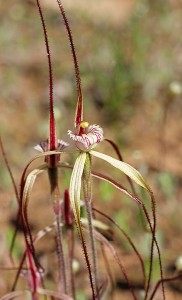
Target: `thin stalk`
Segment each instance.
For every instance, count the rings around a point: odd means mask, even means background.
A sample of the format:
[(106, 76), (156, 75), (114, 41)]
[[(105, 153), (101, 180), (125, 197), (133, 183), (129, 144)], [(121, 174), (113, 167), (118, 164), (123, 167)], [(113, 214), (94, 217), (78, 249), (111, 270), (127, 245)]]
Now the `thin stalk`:
[(182, 279), (182, 273), (179, 274), (172, 277), (160, 279), (157, 283), (153, 291), (153, 292), (150, 297), (149, 300), (152, 300), (154, 297), (157, 291), (157, 290), (161, 283), (165, 284), (163, 283), (168, 282), (175, 281), (181, 279)]
[[(161, 255), (159, 247), (155, 234), (156, 230), (155, 213), (155, 201), (154, 201), (152, 192), (150, 190), (150, 195), (152, 200), (153, 208), (153, 212), (154, 224), (152, 227), (152, 223), (150, 219), (149, 214), (145, 206), (142, 201), (138, 199), (135, 195), (133, 195), (129, 192), (126, 189), (111, 178), (107, 176), (97, 173), (93, 173), (94, 176), (101, 179), (106, 181), (110, 183), (127, 195), (142, 207), (144, 213), (150, 228), (152, 236), (151, 250), (150, 257), (150, 263), (149, 276), (146, 290), (145, 299), (147, 299), (147, 297), (149, 290), (152, 272), (153, 257), (154, 243), (155, 243), (157, 249), (159, 262), (161, 275), (161, 281), (163, 285), (163, 275), (162, 266)], [(164, 285), (163, 287), (163, 299), (165, 300)]]
[[(68, 287), (67, 289), (66, 270), (65, 259), (63, 247), (63, 235), (62, 230), (60, 224), (60, 217), (57, 213), (57, 215), (55, 215), (56, 223), (56, 247), (58, 262), (58, 267), (59, 281), (61, 293), (63, 293), (67, 294)], [(63, 289), (62, 287), (63, 285)]]
[(13, 185), (14, 190), (17, 202), (19, 209), (18, 207), (18, 211), (16, 219), (17, 220), (16, 225), (15, 232), (14, 230), (13, 236), (10, 247), (10, 258), (13, 265), (14, 263), (14, 262), (12, 254), (14, 248), (15, 240), (17, 235), (19, 223), (20, 223), (21, 215), (20, 216), (21, 212), (20, 207), (19, 208), (20, 202), (19, 195), (15, 180), (13, 174), (8, 160), (7, 157), (1, 137), (0, 138), (0, 148), (2, 153), (3, 159), (9, 174), (11, 181)]
[(114, 279), (111, 271), (111, 267), (109, 263), (107, 255), (103, 244), (101, 242), (101, 250), (105, 265), (107, 273), (108, 273), (108, 276), (112, 287), (112, 291), (114, 287)]
[[(108, 248), (111, 252), (119, 267), (126, 281), (131, 292), (134, 299), (137, 300), (133, 287), (130, 283), (130, 282), (125, 269), (120, 260), (119, 256), (114, 248), (110, 242), (101, 234), (96, 230), (94, 228), (94, 234), (97, 239), (102, 243), (103, 243), (103, 245), (108, 247)], [(84, 228), (87, 232), (90, 230), (85, 227)]]
[(89, 277), (92, 293), (92, 299), (94, 300), (98, 300), (95, 294), (94, 282), (93, 281), (91, 267), (89, 258), (86, 244), (84, 238), (82, 227), (82, 225), (79, 219), (77, 220), (79, 221), (75, 220), (76, 222), (77, 227), (79, 235), (80, 240), (82, 245), (82, 249), (85, 257), (86, 264), (88, 269)]
[(59, 273), (58, 271), (59, 277), (59, 282), (62, 283), (63, 287), (63, 293), (67, 293), (67, 288), (66, 271), (65, 260), (63, 242), (63, 235), (62, 230), (60, 226), (61, 219), (60, 206), (60, 197), (58, 183), (58, 169), (56, 168), (49, 168), (48, 171), (49, 178), (51, 190), (51, 198), (53, 205), (53, 209), (55, 217), (56, 225), (56, 246), (58, 261), (58, 265)]
[[(155, 235), (156, 233), (156, 216), (155, 199), (152, 191), (150, 189), (148, 190), (150, 194), (151, 204), (153, 219), (153, 235), (151, 244), (150, 261), (150, 266), (149, 270), (148, 281), (146, 291), (145, 300), (147, 299), (149, 289), (152, 275), (153, 261), (154, 243), (156, 239)], [(106, 139), (104, 140), (107, 142), (112, 146), (116, 153), (119, 159), (119, 160), (123, 161), (123, 158), (121, 154), (118, 146), (112, 140)], [(160, 271), (162, 287), (163, 295), (163, 299), (165, 300), (165, 294), (163, 282), (163, 275), (162, 264), (160, 256), (160, 251), (157, 244), (156, 246), (159, 253), (159, 257)], [(136, 197), (138, 197), (138, 196), (135, 189), (133, 184), (130, 178), (127, 176), (129, 183), (133, 192)]]
[(163, 280), (163, 273), (161, 256), (160, 251), (156, 237), (156, 205), (154, 196), (152, 191), (150, 189), (149, 191), (151, 200), (151, 204), (153, 220), (153, 228), (151, 227), (152, 225), (150, 224), (149, 223), (152, 233), (151, 251), (150, 256), (150, 266), (149, 270), (148, 283), (144, 300), (147, 300), (148, 296), (149, 289), (152, 276), (153, 264), (153, 259), (154, 245), (155, 243), (158, 253), (159, 262), (160, 270), (161, 281), (162, 287), (163, 299), (165, 300), (165, 292)]
[(99, 285), (98, 287), (99, 279), (98, 271), (97, 256), (96, 245), (94, 236), (93, 225), (92, 206), (92, 191), (91, 172), (91, 158), (89, 154), (87, 154), (83, 175), (83, 186), (84, 198), (86, 206), (87, 216), (88, 220), (89, 232), (90, 244), (92, 257), (93, 265), (93, 276), (96, 293), (96, 294), (99, 300), (99, 294)]
[(22, 223), (23, 221), (24, 234), (26, 246), (28, 247), (33, 257), (37, 268), (39, 269), (39, 268), (43, 270), (42, 266), (40, 264), (37, 259), (35, 250), (33, 242), (33, 238), (31, 232), (29, 224), (28, 215), (28, 203), (29, 199), (27, 198), (25, 202), (21, 207), (22, 207), (21, 213)]
[(27, 258), (31, 276), (31, 279), (28, 279), (32, 281), (31, 284), (32, 286), (28, 288), (31, 288), (32, 290), (32, 299), (34, 300), (38, 300), (38, 293), (37, 288), (38, 290), (39, 282), (37, 280), (37, 271), (32, 260), (32, 259), (28, 246), (26, 251), (27, 253)]
[(69, 273), (68, 271), (69, 279), (68, 277), (69, 287), (69, 291), (72, 297), (76, 300), (76, 295), (74, 278), (73, 267), (74, 247), (74, 235), (73, 218), (73, 214), (70, 203), (69, 190), (67, 189), (65, 189), (64, 196), (64, 219), (66, 234), (67, 241), (66, 246), (67, 244), (67, 262)]
[(144, 264), (143, 260), (141, 256), (131, 239), (123, 229), (110, 217), (104, 213), (99, 210), (95, 208), (92, 209), (104, 217), (117, 227), (119, 231), (123, 234), (128, 241), (131, 246), (132, 247), (140, 262), (143, 276), (144, 277), (144, 281), (143, 284), (145, 288), (146, 284), (146, 277)]
[(15, 279), (13, 283), (11, 291), (14, 291), (16, 287), (20, 274), (23, 268), (23, 265), (25, 261), (26, 257), (26, 251), (25, 251), (22, 258), (17, 272), (16, 275)]
[(16, 198), (17, 202), (18, 206), (20, 201), (19, 199), (19, 195), (15, 180), (13, 174), (8, 160), (7, 157), (3, 144), (1, 137), (0, 138), (0, 146), (2, 154), (4, 161), (5, 164), (12, 182)]
[(86, 206), (88, 222), (89, 230), (89, 234), (91, 250), (93, 265), (93, 276), (95, 287), (97, 297), (96, 299), (100, 300), (99, 293), (99, 285), (98, 287), (99, 279), (98, 268), (97, 257), (96, 244), (94, 236), (93, 225), (92, 209), (92, 205), (91, 203), (86, 201)]
[[(50, 49), (49, 45), (48, 36), (47, 32), (44, 18), (42, 10), (40, 4), (39, 0), (36, 0), (40, 17), (42, 25), (45, 43), (46, 48), (46, 52), (48, 61), (49, 73), (49, 100), (50, 118), (50, 122), (49, 127), (50, 125), (49, 147), (50, 147), (49, 150), (55, 150), (56, 148), (56, 133), (55, 124), (54, 111), (54, 107), (53, 102), (54, 104), (53, 93), (53, 75), (52, 66)], [(50, 158), (53, 160), (54, 160), (55, 156), (54, 156)]]
[[(145, 299), (147, 299), (147, 297), (149, 290), (151, 278), (152, 270), (153, 258), (154, 242), (157, 249), (159, 262), (161, 275), (161, 282), (163, 286), (163, 299), (165, 300), (165, 294), (163, 282), (163, 276), (162, 263), (160, 249), (155, 235), (156, 229), (156, 221), (155, 202), (152, 192), (150, 191), (153, 215), (154, 222), (153, 223), (151, 222), (149, 214), (145, 206), (141, 200), (139, 200), (137, 196), (132, 194), (128, 191), (121, 185), (111, 178), (105, 175), (99, 173), (93, 172), (91, 175), (102, 180), (104, 180), (108, 182), (135, 201), (142, 209), (145, 215), (145, 216), (150, 228), (152, 236), (151, 250), (150, 257), (150, 265), (149, 276), (146, 290)], [(72, 167), (71, 166), (63, 165), (59, 165), (66, 168), (72, 169)]]
[(78, 99), (75, 117), (75, 127), (79, 126), (81, 122), (83, 119), (83, 98), (82, 94), (81, 81), (78, 63), (77, 57), (74, 44), (72, 35), (68, 20), (64, 9), (62, 4), (60, 0), (57, 0), (57, 2), (61, 12), (65, 25), (67, 31), (70, 44), (71, 51), (74, 64), (75, 74), (76, 81), (77, 87)]
[(68, 250), (67, 261), (68, 263), (69, 277), (70, 293), (74, 300), (76, 300), (76, 295), (74, 279), (73, 266), (73, 262), (74, 244), (74, 234), (72, 225), (67, 225), (66, 228), (67, 246)]

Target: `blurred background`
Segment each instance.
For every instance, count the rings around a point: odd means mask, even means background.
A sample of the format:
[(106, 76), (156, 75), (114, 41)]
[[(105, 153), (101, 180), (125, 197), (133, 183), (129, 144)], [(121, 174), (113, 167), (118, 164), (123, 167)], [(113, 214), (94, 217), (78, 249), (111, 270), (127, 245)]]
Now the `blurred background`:
[[(90, 1), (82, 0), (65, 0), (64, 4), (72, 31), (78, 58), (85, 102), (85, 117), (87, 121), (101, 125), (104, 129), (105, 137), (112, 139), (119, 145), (125, 161), (141, 171), (153, 190), (156, 198), (158, 229), (158, 238), (163, 254), (165, 276), (173, 275), (177, 269), (181, 268), (180, 263), (182, 259), (182, 198), (182, 120), (182, 0), (94, 0)], [(38, 143), (48, 137), (49, 89), (48, 66), (42, 29), (37, 8), (34, 0), (7, 0), (0, 3), (0, 134), (18, 187), (21, 174), (26, 164), (36, 153), (33, 147)], [(74, 110), (77, 98), (73, 64), (66, 31), (56, 1), (42, 0), (52, 56), (54, 75), (54, 89), (55, 109), (58, 137), (68, 140), (66, 133), (68, 129), (73, 129)], [(139, 245), (139, 249), (143, 254), (147, 253), (148, 237), (142, 228), (139, 210), (134, 203), (124, 197), (122, 198), (108, 184), (97, 182), (94, 191), (95, 206), (105, 209), (128, 233)], [(16, 220), (17, 205), (11, 181), (1, 155), (0, 164), (0, 261), (3, 266), (9, 265), (9, 259), (3, 256), (7, 253)], [(30, 216), (32, 227), (36, 231), (51, 222), (52, 217), (45, 198), (37, 188), (36, 195), (38, 201), (29, 208), (35, 211)], [(134, 283), (140, 284), (140, 278), (136, 278), (136, 268), (134, 258), (127, 244), (119, 236), (116, 238), (118, 247), (125, 258), (126, 264)], [(168, 299), (182, 299), (182, 283), (174, 282), (166, 285)], [(0, 272), (0, 295), (4, 293), (11, 284), (4, 279), (9, 277), (8, 272)], [(120, 299), (120, 291), (123, 287), (123, 282), (116, 269), (117, 294), (115, 299)], [(108, 144), (102, 144), (100, 151), (115, 155)], [(18, 259), (21, 253), (21, 233), (15, 250)], [(111, 175), (118, 177), (118, 173), (110, 171)], [(142, 200), (148, 202), (148, 198), (144, 194)], [(44, 188), (44, 177), (39, 185)], [(63, 179), (67, 184), (68, 180), (65, 175)], [(40, 214), (44, 217), (44, 222), (41, 221)], [(83, 294), (79, 300), (85, 299)], [(100, 191), (102, 198), (98, 196)]]

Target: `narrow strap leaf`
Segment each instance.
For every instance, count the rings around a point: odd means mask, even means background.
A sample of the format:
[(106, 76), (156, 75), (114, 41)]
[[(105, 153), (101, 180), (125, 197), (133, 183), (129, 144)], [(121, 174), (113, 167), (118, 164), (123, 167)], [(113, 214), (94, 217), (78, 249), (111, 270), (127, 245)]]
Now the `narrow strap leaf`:
[(139, 185), (146, 189), (150, 192), (150, 189), (142, 176), (139, 171), (138, 171), (134, 168), (128, 164), (124, 162), (118, 160), (102, 153), (95, 151), (91, 150), (90, 153), (92, 155), (98, 158), (100, 158), (104, 160), (110, 164), (124, 173), (133, 180)]

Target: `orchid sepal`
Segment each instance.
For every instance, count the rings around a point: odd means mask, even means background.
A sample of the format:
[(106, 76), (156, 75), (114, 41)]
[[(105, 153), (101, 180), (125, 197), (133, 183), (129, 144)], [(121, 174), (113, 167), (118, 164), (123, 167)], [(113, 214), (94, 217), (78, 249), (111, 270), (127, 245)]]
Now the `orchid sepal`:
[(82, 153), (80, 153), (80, 154), (77, 158), (74, 166), (73, 169), (70, 182), (70, 186), (69, 191), (70, 195), (70, 199), (74, 215), (77, 224), (78, 224), (80, 220), (80, 197), (82, 180), (82, 176), (86, 159), (86, 153), (84, 152)]
[(139, 185), (141, 186), (150, 192), (151, 192), (151, 190), (150, 188), (143, 177), (140, 173), (140, 172), (130, 165), (122, 161), (120, 161), (108, 155), (101, 153), (97, 151), (92, 150), (91, 149), (90, 154), (107, 162), (113, 166), (121, 171), (129, 177)]

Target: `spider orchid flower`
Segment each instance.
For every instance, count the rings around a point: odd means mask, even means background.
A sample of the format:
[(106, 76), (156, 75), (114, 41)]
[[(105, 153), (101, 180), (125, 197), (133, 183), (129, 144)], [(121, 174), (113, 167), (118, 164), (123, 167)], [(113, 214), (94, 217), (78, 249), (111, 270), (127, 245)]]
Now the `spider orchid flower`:
[(75, 162), (72, 173), (70, 183), (70, 199), (79, 234), (82, 241), (83, 237), (82, 228), (82, 223), (80, 217), (80, 205), (81, 189), (83, 189), (83, 195), (86, 207), (88, 221), (89, 227), (90, 243), (92, 254), (92, 262), (93, 270), (92, 272), (94, 280), (93, 289), (93, 298), (97, 300), (97, 295), (99, 295), (99, 290), (98, 285), (99, 279), (97, 261), (96, 248), (93, 225), (92, 206), (92, 199), (91, 158), (93, 157), (100, 158), (121, 171), (128, 176), (133, 180), (139, 185), (146, 189), (150, 192), (150, 189), (142, 176), (138, 171), (128, 164), (121, 161), (105, 154), (92, 150), (98, 144), (104, 140), (103, 129), (97, 125), (90, 125), (90, 127), (88, 122), (82, 121), (79, 126), (75, 126), (76, 128), (76, 133), (69, 131), (68, 132), (69, 137), (74, 141), (75, 145), (79, 151), (79, 154)]
[(80, 150), (84, 152), (88, 152), (92, 149), (98, 144), (103, 141), (104, 137), (103, 133), (103, 129), (100, 126), (96, 125), (90, 125), (90, 127), (88, 122), (81, 121), (79, 132), (78, 134), (74, 134), (70, 129), (68, 132), (69, 137), (75, 142), (76, 147)]
[[(80, 199), (81, 189), (83, 182), (90, 181), (89, 177), (91, 174), (91, 156), (94, 157), (99, 158), (105, 161), (117, 169), (121, 171), (129, 177), (139, 185), (146, 189), (150, 192), (150, 189), (141, 174), (134, 168), (128, 164), (103, 153), (93, 150), (96, 146), (98, 144), (104, 140), (103, 130), (100, 126), (96, 125), (89, 125), (89, 122), (81, 121), (79, 132), (74, 134), (70, 129), (68, 132), (69, 137), (74, 141), (75, 145), (80, 152), (76, 160), (73, 170), (70, 183), (70, 198), (72, 205), (74, 214), (76, 221), (80, 220)], [(86, 176), (86, 180), (81, 180)]]

